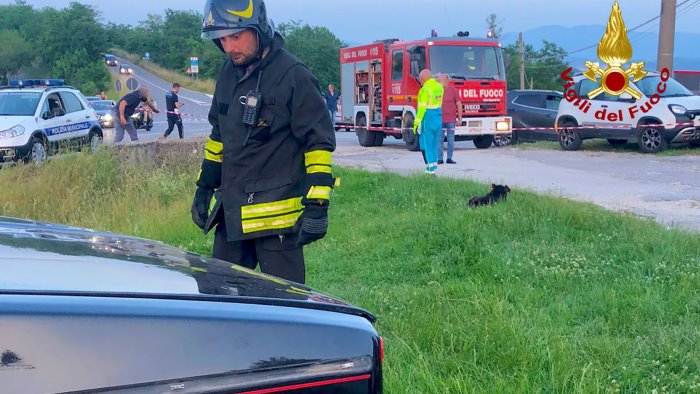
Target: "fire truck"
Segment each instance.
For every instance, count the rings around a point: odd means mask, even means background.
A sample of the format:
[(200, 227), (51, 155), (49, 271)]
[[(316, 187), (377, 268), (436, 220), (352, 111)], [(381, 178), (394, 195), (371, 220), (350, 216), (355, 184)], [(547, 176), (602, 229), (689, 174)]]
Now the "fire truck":
[(372, 44), (345, 48), (340, 50), (342, 121), (345, 125), (353, 127), (362, 146), (381, 146), (385, 137), (390, 136), (404, 140), (408, 150), (419, 151), (418, 138), (412, 131), (416, 111), (417, 95), (421, 86), (417, 78), (421, 70), (427, 68), (435, 75), (439, 73), (447, 74), (461, 98), (463, 109), (462, 123), (456, 126), (456, 140), (472, 140), (477, 148), (484, 149), (490, 147), (496, 136), (510, 135), (512, 131), (511, 120), (506, 114), (506, 75), (501, 47), (496, 39), (486, 38), (469, 38), (467, 32), (461, 32), (455, 37), (434, 37), (413, 41), (403, 41), (396, 39), (377, 41)]

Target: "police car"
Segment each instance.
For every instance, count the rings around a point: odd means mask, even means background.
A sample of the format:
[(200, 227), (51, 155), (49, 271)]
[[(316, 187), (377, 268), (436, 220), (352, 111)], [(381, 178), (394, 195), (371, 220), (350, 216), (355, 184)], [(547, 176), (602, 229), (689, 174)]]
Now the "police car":
[(627, 143), (628, 140), (637, 142), (641, 153), (655, 153), (668, 148), (670, 144), (679, 144), (686, 143), (694, 147), (700, 146), (700, 97), (695, 95), (672, 78), (667, 70), (660, 72), (650, 72), (637, 82), (629, 81), (629, 87), (639, 93), (640, 99), (635, 99), (628, 93), (612, 95), (603, 92), (590, 99), (588, 95), (591, 91), (598, 90), (600, 85), (581, 74), (571, 77), (571, 87), (565, 93), (558, 110), (556, 124), (560, 146), (564, 150), (578, 150), (585, 139), (604, 138), (612, 145)]
[(0, 87), (0, 164), (4, 162), (29, 161), (41, 163), (47, 159), (49, 153), (60, 145), (80, 146), (87, 145), (93, 150), (98, 148), (103, 138), (103, 133), (97, 115), (77, 89), (65, 85), (63, 80), (12, 80), (9, 86)]

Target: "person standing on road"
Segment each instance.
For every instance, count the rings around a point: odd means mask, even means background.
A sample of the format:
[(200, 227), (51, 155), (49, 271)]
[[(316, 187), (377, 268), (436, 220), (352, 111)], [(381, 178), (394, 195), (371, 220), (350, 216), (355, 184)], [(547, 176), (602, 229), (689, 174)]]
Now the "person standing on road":
[(115, 116), (118, 121), (116, 124), (114, 143), (118, 143), (123, 140), (125, 131), (129, 134), (131, 141), (137, 141), (138, 137), (136, 129), (132, 118), (131, 118), (139, 104), (143, 103), (151, 108), (156, 113), (161, 112), (148, 100), (149, 92), (148, 88), (141, 87), (137, 90), (126, 94), (117, 102), (116, 107)]
[(204, 9), (203, 38), (211, 39), (228, 57), (219, 72), (209, 115), (212, 131), (205, 145), (205, 153), (192, 206), (192, 220), (206, 232), (216, 226), (212, 256), (252, 269), (260, 265), (262, 272), (300, 283), (305, 283), (305, 268), (303, 246), (324, 237), (327, 231), (329, 198), (336, 181), (332, 175), (331, 156), (335, 148), (335, 134), (317, 80), (303, 63), (284, 48), (284, 39), (275, 30), (267, 15), (264, 0), (208, 0)]
[(442, 105), (444, 90), (441, 84), (436, 81), (432, 76), (430, 70), (424, 68), (419, 75), (419, 81), (422, 86), (418, 93), (416, 117), (413, 127), (413, 133), (416, 134), (419, 126), (420, 128), (419, 142), (426, 166), (426, 173), (434, 176), (437, 169), (438, 135), (441, 135), (442, 117)]
[(324, 92), (323, 96), (326, 101), (327, 108), (329, 112), (333, 126), (336, 122), (335, 120), (338, 112), (338, 104), (340, 100), (340, 96), (338, 92), (335, 91), (333, 84), (328, 84), (328, 91)]
[(167, 138), (177, 124), (179, 138), (184, 140), (184, 134), (181, 116), (179, 110), (184, 104), (184, 103), (179, 102), (178, 94), (180, 90), (180, 86), (178, 83), (174, 83), (170, 92), (165, 95), (168, 127), (161, 139)]
[(444, 154), (444, 141), (446, 135), (447, 143), (447, 164), (457, 164), (453, 159), (453, 154), (455, 142), (455, 128), (456, 124), (461, 124), (462, 120), (462, 104), (457, 91), (454, 87), (449, 84), (449, 78), (447, 74), (438, 74), (438, 81), (443, 86), (444, 90), (442, 109), (442, 128), (438, 138), (438, 164), (443, 164)]

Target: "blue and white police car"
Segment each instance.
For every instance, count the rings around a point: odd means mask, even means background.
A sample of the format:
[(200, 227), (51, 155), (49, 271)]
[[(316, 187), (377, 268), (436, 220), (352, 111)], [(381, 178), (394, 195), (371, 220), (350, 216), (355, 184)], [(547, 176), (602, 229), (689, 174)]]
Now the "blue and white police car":
[(9, 86), (0, 87), (0, 164), (4, 162), (30, 161), (40, 163), (46, 160), (49, 154), (55, 152), (58, 146), (82, 147), (87, 145), (93, 150), (98, 148), (103, 138), (103, 134), (98, 117), (79, 90), (65, 85), (64, 80), (30, 80), (11, 80)]

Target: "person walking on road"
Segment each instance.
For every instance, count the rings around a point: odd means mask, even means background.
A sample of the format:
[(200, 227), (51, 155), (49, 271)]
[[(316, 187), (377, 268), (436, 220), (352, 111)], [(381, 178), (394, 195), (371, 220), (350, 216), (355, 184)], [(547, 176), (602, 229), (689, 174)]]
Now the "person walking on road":
[(449, 78), (447, 74), (438, 74), (438, 81), (443, 86), (444, 90), (442, 109), (442, 128), (438, 138), (438, 164), (443, 164), (444, 154), (444, 141), (446, 136), (447, 142), (447, 164), (457, 164), (453, 159), (453, 155), (455, 142), (455, 126), (462, 123), (462, 104), (457, 91), (454, 87), (449, 84)]
[(204, 38), (210, 39), (228, 57), (219, 72), (209, 114), (212, 131), (205, 145), (204, 157), (192, 206), (192, 220), (206, 232), (216, 226), (212, 256), (255, 270), (259, 263), (262, 272), (300, 283), (305, 283), (305, 267), (303, 246), (323, 238), (327, 233), (329, 198), (336, 181), (332, 174), (331, 156), (336, 144), (333, 127), (316, 78), (303, 63), (284, 48), (284, 40), (268, 18), (264, 0), (208, 0), (205, 9), (202, 31)]
[(336, 121), (335, 121), (338, 110), (338, 104), (340, 100), (340, 96), (338, 92), (335, 91), (333, 84), (329, 84), (328, 89), (323, 96), (326, 101), (327, 108), (329, 112), (332, 122), (335, 126)]
[(438, 161), (437, 155), (438, 149), (438, 139), (441, 134), (442, 118), (442, 105), (444, 89), (432, 76), (430, 70), (424, 68), (419, 75), (419, 81), (422, 86), (418, 93), (416, 117), (413, 127), (413, 133), (416, 134), (420, 126), (419, 142), (426, 166), (426, 173), (434, 176), (437, 169)]
[(164, 139), (168, 137), (176, 125), (177, 125), (180, 140), (184, 139), (184, 134), (182, 121), (179, 109), (185, 104), (180, 102), (179, 101), (178, 94), (180, 90), (180, 86), (178, 83), (174, 83), (170, 92), (165, 95), (168, 127), (164, 134), (161, 138)]
[(134, 113), (139, 104), (143, 103), (150, 108), (156, 113), (161, 113), (152, 103), (148, 98), (149, 96), (149, 88), (141, 87), (137, 90), (126, 94), (116, 104), (115, 116), (117, 119), (115, 131), (114, 143), (120, 143), (123, 139), (126, 131), (132, 141), (137, 141), (138, 137), (134, 122), (131, 117)]

